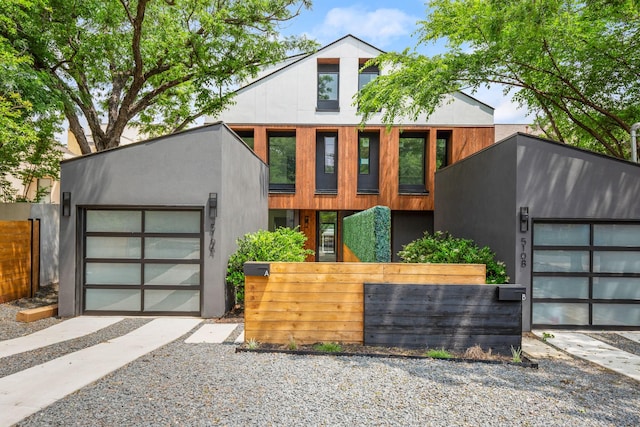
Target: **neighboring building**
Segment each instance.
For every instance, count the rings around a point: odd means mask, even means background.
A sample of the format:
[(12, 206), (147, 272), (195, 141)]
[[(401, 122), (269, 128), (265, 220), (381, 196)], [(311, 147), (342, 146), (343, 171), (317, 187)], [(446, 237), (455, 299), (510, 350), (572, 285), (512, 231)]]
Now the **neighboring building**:
[(461, 237), (474, 239), (481, 246), (489, 245), (506, 264), (510, 282), (526, 286), (528, 299), (523, 306), (523, 330), (534, 328), (572, 327), (584, 329), (640, 328), (640, 165), (525, 134), (517, 134), (436, 173), (436, 197), (435, 228)]
[[(316, 251), (315, 261), (342, 261), (341, 223), (344, 216), (378, 205), (388, 206), (392, 211), (392, 250), (394, 255), (407, 243), (422, 236), (425, 230), (433, 230), (434, 191), (434, 173), (437, 168), (457, 161), (494, 143), (493, 108), (463, 93), (454, 93), (429, 117), (387, 129), (381, 120), (381, 114), (375, 115), (363, 129), (353, 100), (358, 89), (378, 75), (378, 68), (370, 67), (359, 71), (367, 61), (383, 52), (349, 34), (311, 54), (296, 56), (261, 73), (258, 78), (238, 90), (232, 106), (215, 118), (223, 120), (244, 139), (260, 158), (269, 164), (269, 227), (286, 226), (299, 226), (308, 237), (307, 246)], [(335, 240), (335, 250), (326, 251), (322, 238), (331, 235)]]
[(494, 138), (496, 142), (500, 141), (516, 133), (521, 133), (544, 137), (544, 133), (541, 128), (537, 125), (533, 124), (495, 124), (495, 134)]
[(231, 302), (227, 296), (225, 282), (227, 261), (236, 248), (236, 240), (244, 234), (267, 228), (267, 166), (225, 124), (217, 123), (64, 161), (61, 165), (60, 258), (59, 314), (64, 317), (85, 314), (118, 314), (222, 316)]

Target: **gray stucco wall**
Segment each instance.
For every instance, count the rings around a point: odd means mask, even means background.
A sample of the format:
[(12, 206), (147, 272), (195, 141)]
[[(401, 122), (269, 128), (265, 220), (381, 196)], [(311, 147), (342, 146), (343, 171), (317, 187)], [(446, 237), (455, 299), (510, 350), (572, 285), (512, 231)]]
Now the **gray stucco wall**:
[(47, 285), (58, 283), (59, 277), (58, 265), (59, 249), (59, 205), (55, 204), (13, 203), (8, 203), (4, 204), (0, 204), (0, 220), (15, 221), (21, 221), (31, 219), (40, 219), (40, 285)]
[[(235, 248), (235, 231), (244, 230), (250, 231), (267, 226), (268, 205), (258, 174), (267, 167), (223, 124), (214, 124), (88, 156), (63, 162), (61, 170), (61, 192), (71, 192), (71, 216), (61, 217), (60, 232), (60, 293), (59, 312), (61, 316), (72, 316), (80, 314), (80, 285), (76, 270), (76, 239), (80, 237), (77, 221), (78, 206), (182, 206), (204, 208), (205, 248), (203, 274), (203, 317), (217, 317), (225, 313), (225, 274), (228, 257)], [(218, 193), (218, 213), (215, 226), (215, 252), (210, 257), (209, 249), (211, 224), (207, 204), (209, 193)], [(230, 186), (230, 179), (223, 179), (223, 174), (233, 170), (235, 179), (242, 185)], [(241, 205), (252, 207), (247, 212), (237, 213)]]
[(412, 211), (391, 211), (392, 250), (392, 262), (399, 262), (400, 258), (397, 253), (402, 250), (404, 245), (423, 237), (425, 231), (433, 232), (433, 211), (426, 211), (422, 212)]
[[(603, 156), (527, 135), (517, 134), (437, 173), (435, 195), (435, 229), (449, 231), (461, 237), (472, 238), (482, 245), (489, 245), (507, 265), (510, 282), (526, 286), (527, 295), (531, 295), (532, 222), (537, 219), (640, 219), (640, 166), (624, 161)], [(530, 219), (527, 232), (520, 232), (519, 207), (528, 207)], [(531, 299), (523, 305), (523, 330), (531, 330)]]

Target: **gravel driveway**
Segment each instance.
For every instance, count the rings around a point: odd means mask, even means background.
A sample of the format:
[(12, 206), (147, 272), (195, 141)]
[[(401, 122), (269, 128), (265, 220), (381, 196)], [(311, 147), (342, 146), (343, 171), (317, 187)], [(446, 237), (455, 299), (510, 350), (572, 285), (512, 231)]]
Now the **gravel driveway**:
[[(512, 425), (553, 426), (640, 426), (640, 386), (637, 382), (578, 360), (540, 360), (539, 370), (522, 367), (428, 360), (408, 360), (359, 357), (301, 356), (276, 354), (236, 353), (232, 344), (185, 344), (185, 336), (133, 362), (22, 421), (19, 426), (69, 426), (160, 425), (164, 426), (251, 425), (345, 425), (405, 426), (418, 425), (499, 426)], [(87, 346), (140, 326), (148, 319), (126, 319), (117, 324), (85, 337), (0, 360), (0, 377)], [(9, 320), (1, 320), (0, 338), (12, 338), (7, 333)], [(0, 305), (0, 320), (6, 310), (4, 305)], [(28, 327), (38, 328), (41, 321)]]

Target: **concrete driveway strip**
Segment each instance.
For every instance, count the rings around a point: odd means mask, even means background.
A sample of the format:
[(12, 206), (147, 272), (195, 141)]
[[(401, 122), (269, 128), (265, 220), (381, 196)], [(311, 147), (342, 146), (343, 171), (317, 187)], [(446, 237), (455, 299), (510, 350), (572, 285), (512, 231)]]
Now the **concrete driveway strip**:
[(562, 332), (554, 332), (552, 338), (547, 338), (548, 342), (572, 355), (599, 365), (634, 379), (640, 382), (640, 356), (635, 355), (618, 349), (612, 346), (592, 338), (580, 333)]
[(0, 341), (0, 358), (6, 357), (24, 352), (33, 350), (61, 342), (81, 337), (97, 331), (121, 321), (124, 317), (100, 317), (82, 316), (66, 320), (50, 327), (22, 337), (8, 340)]
[(200, 323), (202, 319), (180, 318), (158, 318), (124, 336), (78, 351), (0, 379), (0, 426), (11, 425), (40, 410), (69, 394), (95, 381), (134, 360), (184, 335)]

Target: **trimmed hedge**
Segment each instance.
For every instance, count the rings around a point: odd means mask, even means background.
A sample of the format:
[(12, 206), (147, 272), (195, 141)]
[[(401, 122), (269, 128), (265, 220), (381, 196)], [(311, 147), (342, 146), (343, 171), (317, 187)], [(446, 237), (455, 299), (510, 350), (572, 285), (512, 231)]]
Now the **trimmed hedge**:
[(388, 207), (380, 206), (376, 206), (369, 209), (344, 218), (343, 227), (343, 242), (361, 262), (391, 262), (391, 212)]

